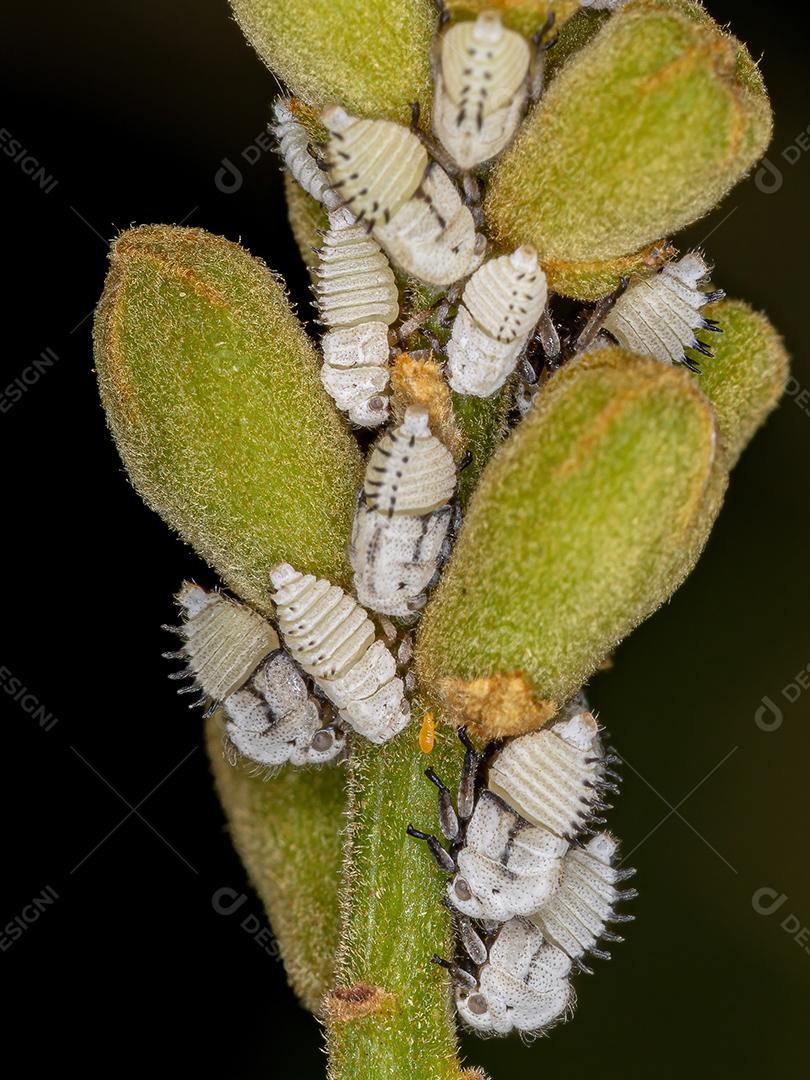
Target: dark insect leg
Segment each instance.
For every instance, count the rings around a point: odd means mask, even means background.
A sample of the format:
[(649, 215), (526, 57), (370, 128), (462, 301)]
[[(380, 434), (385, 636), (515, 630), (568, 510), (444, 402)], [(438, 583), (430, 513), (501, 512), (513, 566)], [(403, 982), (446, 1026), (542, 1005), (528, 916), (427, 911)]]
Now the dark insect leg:
[(456, 869), (455, 862), (448, 852), (443, 848), (436, 837), (415, 829), (410, 823), (405, 830), (409, 836), (426, 841), (430, 852), (440, 870), (448, 874), (455, 873)]
[(444, 0), (432, 0), (437, 11), (439, 18), (439, 27), (444, 26), (450, 19), (450, 12)]
[(460, 822), (467, 822), (472, 816), (475, 803), (475, 786), (482, 758), (473, 745), (467, 733), (466, 728), (462, 727), (458, 731), (458, 736), (466, 750), (459, 787), (457, 802), (457, 812)]
[(411, 102), (411, 115), (410, 130), (422, 143), (431, 158), (451, 176), (456, 177), (459, 173), (458, 167), (450, 156), (436, 139), (419, 127), (419, 123), (421, 116), (421, 107), (419, 101)]
[(452, 803), (452, 798), (449, 790), (432, 768), (426, 768), (425, 773), (426, 777), (438, 788), (439, 823), (442, 834), (451, 843), (457, 839), (459, 834), (459, 823), (457, 815)]
[(481, 188), (478, 180), (472, 172), (465, 171), (462, 177), (462, 186), (465, 202), (469, 207), (480, 205), (481, 201)]
[(471, 920), (465, 917), (457, 918), (457, 924), (460, 942), (465, 951), (475, 964), (479, 966), (486, 962), (488, 955), (488, 950), (483, 940), (474, 928)]
[(477, 989), (478, 985), (477, 981), (472, 975), (457, 964), (451, 963), (445, 959), (434, 954), (431, 958), (431, 962), (442, 967), (449, 972), (453, 983), (462, 987), (470, 989)]
[(607, 315), (626, 288), (628, 283), (628, 278), (623, 278), (618, 289), (612, 293), (596, 302), (584, 326), (575, 339), (573, 355), (580, 353), (590, 346), (598, 334)]
[(545, 67), (545, 53), (557, 43), (557, 33), (544, 42), (545, 35), (552, 29), (555, 22), (555, 13), (551, 12), (543, 25), (532, 36), (532, 43), (536, 46), (529, 73), (529, 99), (533, 103), (539, 99), (544, 89)]
[(559, 358), (561, 351), (561, 345), (559, 335), (548, 308), (546, 308), (538, 321), (535, 332), (541, 343), (546, 360), (552, 364)]
[(397, 332), (398, 341), (402, 344), (406, 343), (408, 338), (418, 331), (434, 314), (436, 309), (432, 307), (418, 312), (402, 323)]
[(482, 195), (481, 186), (476, 176), (470, 171), (465, 171), (461, 176), (462, 186), (463, 202), (470, 209), (476, 228), (481, 228), (485, 222), (482, 204)]

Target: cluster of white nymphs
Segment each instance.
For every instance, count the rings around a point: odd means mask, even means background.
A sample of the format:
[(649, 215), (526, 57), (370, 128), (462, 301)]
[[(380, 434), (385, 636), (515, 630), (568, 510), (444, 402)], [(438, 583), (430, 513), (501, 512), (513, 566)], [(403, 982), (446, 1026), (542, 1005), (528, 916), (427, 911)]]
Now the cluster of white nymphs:
[(359, 600), (370, 609), (383, 614), (409, 618), (425, 604), (427, 590), (438, 573), (446, 543), (452, 512), (450, 504), (456, 485), (456, 469), (451, 453), (430, 431), (427, 410), (415, 406), (407, 409), (402, 424), (389, 430), (374, 447), (369, 457), (364, 483), (356, 510), (349, 554), (354, 574), (354, 587)]
[(485, 761), (463, 734), (467, 752), (455, 808), (449, 791), (431, 769), (426, 773), (439, 790), (439, 822), (442, 833), (452, 846), (448, 852), (434, 837), (409, 827), (410, 834), (426, 840), (439, 867), (451, 876), (447, 891), (448, 904), (458, 913), (459, 949), (476, 967), (474, 975), (466, 965), (444, 962), (452, 974), (460, 1016), (478, 1030), (503, 1033), (509, 1030), (537, 1031), (563, 1016), (573, 998), (568, 978), (572, 968), (588, 971), (582, 958), (587, 954), (606, 956), (598, 947), (599, 939), (620, 940), (606, 925), (629, 918), (614, 911), (617, 903), (636, 894), (617, 886), (634, 872), (613, 866), (618, 844), (608, 833), (597, 833), (583, 845), (583, 838), (605, 820), (596, 814), (610, 805), (603, 801), (603, 792), (616, 789), (613, 756), (603, 749), (596, 720), (578, 698), (552, 726), (509, 740)]
[(331, 211), (318, 256), (315, 288), (321, 319), (327, 330), (322, 339), (323, 361), (321, 379), (325, 388), (353, 423), (362, 427), (372, 427), (384, 422), (388, 414), (388, 397), (384, 394), (388, 383), (389, 353), (388, 328), (399, 316), (398, 290), (393, 273), (379, 245), (346, 207)]
[(197, 691), (200, 696), (194, 704), (207, 704), (207, 716), (221, 704), (226, 717), (225, 733), (227, 749), (263, 766), (319, 764), (337, 757), (346, 741), (341, 726), (324, 717), (321, 703), (311, 696), (305, 681), (289, 656), (280, 649), (279, 638), (272, 626), (254, 610), (216, 591), (211, 592), (187, 581), (175, 597), (183, 615), (178, 627), (166, 627), (179, 635), (184, 643), (179, 651), (163, 654), (168, 658), (186, 660), (187, 667), (169, 678), (192, 678), (192, 684), (179, 692)]
[(364, 221), (393, 262), (406, 273), (434, 286), (446, 287), (471, 273), (482, 260), (484, 248), (483, 237), (478, 236), (471, 211), (463, 203), (457, 187), (439, 164), (430, 160), (421, 139), (407, 127), (390, 121), (364, 119), (352, 116), (339, 106), (331, 106), (321, 116), (330, 136), (326, 151), (326, 167), (332, 186), (359, 221)]
[[(516, 403), (521, 416), (531, 407), (538, 385), (532, 362), (534, 343), (541, 342), (551, 368), (591, 344), (600, 329), (627, 349), (698, 370), (689, 350), (711, 357), (712, 353), (697, 332), (721, 330), (701, 309), (723, 294), (700, 289), (710, 270), (697, 251), (631, 282), (620, 295), (601, 299), (587, 324), (593, 331), (566, 337), (561, 358), (559, 335), (547, 310), (547, 280), (531, 245), (485, 261), (486, 238), (476, 230), (481, 211), (479, 184), (489, 166), (513, 140), (527, 107), (542, 92), (544, 26), (529, 40), (502, 24), (500, 11), (484, 10), (474, 19), (442, 24), (432, 51), (434, 90), (431, 137), (392, 121), (352, 116), (338, 104), (327, 107), (319, 117), (328, 134), (324, 145), (316, 149), (290, 100), (277, 103), (275, 131), (286, 166), (300, 185), (330, 211), (329, 227), (320, 250), (316, 292), (327, 331), (323, 339), (323, 384), (355, 426), (375, 427), (388, 420), (388, 358), (400, 339), (389, 331), (399, 317), (396, 282), (385, 256), (404, 274), (449, 293), (437, 325), (451, 329), (443, 345), (427, 332), (425, 337), (446, 357), (445, 376), (455, 393), (486, 398), (498, 393), (523, 360), (523, 382), (516, 380)], [(614, 11), (623, 0), (583, 0), (583, 7)], [(546, 330), (556, 344), (550, 352)]]
[(696, 371), (696, 365), (685, 356), (685, 349), (691, 349), (711, 359), (713, 354), (710, 348), (698, 340), (696, 335), (699, 330), (719, 332), (718, 324), (701, 313), (704, 306), (723, 297), (723, 290), (705, 291), (699, 286), (708, 278), (711, 271), (701, 254), (694, 250), (678, 260), (669, 263), (656, 273), (636, 280), (619, 296), (602, 325), (624, 348), (653, 357), (663, 362), (682, 363)]
[(271, 570), (271, 582), (276, 591), (272, 594), (279, 631), (286, 647), (299, 666), (313, 678), (318, 688), (337, 709), (340, 719), (375, 744), (384, 743), (402, 730), (410, 719), (410, 707), (405, 697), (403, 680), (396, 675), (396, 660), (384, 641), (377, 638), (375, 627), (364, 608), (341, 588), (313, 575), (303, 575), (285, 562)]

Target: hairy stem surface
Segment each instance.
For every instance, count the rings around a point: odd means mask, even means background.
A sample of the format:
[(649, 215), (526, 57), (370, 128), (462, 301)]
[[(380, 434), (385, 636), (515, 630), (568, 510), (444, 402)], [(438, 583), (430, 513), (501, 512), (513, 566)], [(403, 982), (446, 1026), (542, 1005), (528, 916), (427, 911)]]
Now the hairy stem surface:
[(441, 902), (445, 881), (422, 844), (405, 834), (408, 822), (428, 831), (437, 831), (436, 790), (425, 778), (424, 769), (430, 764), (452, 789), (456, 785), (462, 756), (454, 733), (446, 729), (438, 734), (435, 750), (429, 756), (419, 750), (416, 725), (411, 725), (400, 737), (382, 748), (355, 739), (350, 764), (349, 824), (345, 849), (341, 946), (338, 964), (338, 985), (328, 999), (326, 1013), (328, 1027), (331, 1077), (335, 1080), (446, 1080), (460, 1075), (450, 987), (444, 971), (429, 962), (434, 952), (448, 957), (451, 947), (451, 919)]

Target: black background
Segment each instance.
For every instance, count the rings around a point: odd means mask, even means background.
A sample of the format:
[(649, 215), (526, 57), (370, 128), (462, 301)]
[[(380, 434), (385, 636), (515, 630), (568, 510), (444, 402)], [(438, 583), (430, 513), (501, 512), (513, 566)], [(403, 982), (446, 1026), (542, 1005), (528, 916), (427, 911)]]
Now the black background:
[[(108, 238), (131, 223), (184, 221), (238, 240), (286, 274), (305, 314), (305, 282), (282, 210), (277, 158), (265, 152), (250, 166), (242, 155), (263, 133), (276, 83), (242, 39), (224, 0), (42, 3), (6, 10), (1, 38), (2, 125), (57, 182), (47, 194), (11, 158), (0, 156), (5, 211), (3, 385), (21, 376), (46, 349), (59, 358), (1, 417), (5, 544), (3, 666), (57, 721), (46, 731), (11, 696), (0, 692), (7, 751), (2, 787), (4, 888), (0, 925), (14, 920), (47, 886), (60, 898), (0, 953), (9, 996), (3, 1012), (8, 1037), (20, 1039), (25, 1073), (70, 1066), (95, 1077), (148, 1070), (224, 1073), (231, 1078), (323, 1074), (318, 1030), (286, 989), (283, 969), (241, 925), (264, 926), (262, 909), (229, 845), (200, 744), (198, 718), (176, 701), (159, 654), (168, 644), (158, 626), (172, 617), (171, 595), (184, 575), (211, 576), (141, 503), (127, 483), (98, 406), (91, 361), (90, 315), (103, 283)], [(706, 554), (683, 590), (619, 650), (614, 668), (595, 681), (592, 696), (631, 766), (612, 824), (632, 852), (642, 893), (628, 940), (592, 981), (581, 979), (577, 1020), (530, 1049), (515, 1040), (466, 1043), (470, 1059), (500, 1077), (600, 1074), (606, 1078), (804, 1075), (810, 955), (810, 892), (806, 875), (809, 694), (796, 681), (810, 662), (806, 541), (810, 408), (796, 388), (810, 385), (806, 300), (807, 194), (810, 160), (796, 140), (807, 142), (806, 28), (783, 5), (708, 3), (762, 59), (778, 120), (769, 157), (783, 175), (780, 190), (767, 194), (750, 178), (688, 236), (706, 242), (724, 288), (768, 310), (794, 354), (794, 392), (745, 454)], [(211, 896), (223, 886), (247, 895), (238, 916), (217, 914)], [(766, 732), (754, 720), (765, 694), (782, 706), (782, 724)], [(215, 180), (226, 157), (243, 171), (238, 190), (224, 194)], [(758, 915), (751, 898), (764, 887), (783, 897), (778, 912)]]

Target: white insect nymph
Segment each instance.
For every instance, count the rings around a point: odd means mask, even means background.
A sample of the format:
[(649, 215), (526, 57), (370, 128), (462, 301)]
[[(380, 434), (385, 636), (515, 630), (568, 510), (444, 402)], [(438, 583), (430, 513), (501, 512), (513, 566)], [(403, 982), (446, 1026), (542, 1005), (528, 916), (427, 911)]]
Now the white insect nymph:
[(354, 585), (359, 601), (373, 611), (407, 618), (424, 605), (427, 590), (438, 572), (443, 554), (452, 512), (450, 504), (456, 485), (456, 468), (450, 451), (430, 432), (427, 409), (414, 406), (406, 410), (402, 424), (386, 432), (371, 452), (355, 516), (350, 547), (350, 559), (354, 572)]
[(474, 966), (474, 973), (459, 965), (435, 959), (450, 970), (458, 1012), (464, 1024), (481, 1033), (504, 1035), (514, 1030), (538, 1035), (573, 1010), (574, 994), (570, 981), (571, 961), (565, 953), (546, 941), (538, 928), (523, 918), (513, 918), (500, 927), (492, 940), (486, 943), (466, 920), (460, 920), (460, 942)]
[(339, 587), (322, 578), (301, 574), (287, 563), (280, 563), (271, 572), (271, 581), (276, 591), (273, 595), (280, 634), (293, 657), (339, 711), (339, 717), (360, 734), (377, 744), (384, 743), (402, 730), (409, 720), (410, 712), (402, 680), (396, 677), (396, 660), (383, 641), (377, 639), (374, 626), (365, 610)]
[(510, 254), (491, 259), (478, 269), (466, 284), (447, 348), (448, 363), (446, 371), (451, 388), (460, 394), (487, 397), (496, 392), (514, 371), (521, 353), (544, 310), (547, 298), (547, 282), (533, 246), (523, 245)]
[(312, 153), (309, 136), (305, 128), (295, 117), (288, 99), (278, 98), (273, 107), (275, 123), (270, 127), (278, 144), (280, 154), (293, 179), (311, 196), (330, 210), (337, 208), (341, 204), (338, 195), (332, 190), (326, 173), (321, 169)]
[(339, 755), (345, 746), (345, 734), (340, 726), (332, 722), (324, 722), (321, 705), (309, 692), (305, 681), (289, 655), (279, 649), (262, 663), (248, 683), (225, 699), (223, 706), (226, 718), (225, 733), (232, 747), (249, 760), (265, 766), (279, 766), (287, 762), (299, 766), (325, 763)]
[(706, 292), (699, 286), (710, 274), (710, 268), (700, 253), (693, 251), (676, 261), (668, 263), (659, 272), (631, 283), (604, 319), (603, 326), (624, 348), (653, 357), (663, 362), (682, 363), (694, 370), (697, 366), (685, 356), (684, 350), (690, 348), (710, 358), (714, 355), (709, 347), (697, 340), (696, 332), (702, 329), (720, 333), (717, 322), (703, 316), (702, 309), (706, 304), (722, 298), (724, 294), (721, 290)]
[(173, 680), (190, 679), (191, 684), (179, 690), (181, 694), (196, 693), (200, 696), (192, 705), (207, 705), (206, 716), (211, 714), (220, 703), (249, 679), (261, 661), (279, 647), (279, 639), (271, 624), (251, 608), (219, 592), (206, 590), (191, 582), (185, 582), (175, 598), (182, 614), (180, 626), (164, 628), (180, 635), (183, 644), (179, 650), (162, 654), (169, 659), (178, 659), (186, 662), (185, 668), (169, 676)]
[(503, 27), (499, 11), (482, 11), (475, 20), (454, 23), (445, 30), (436, 47), (435, 92), (432, 117), (433, 131), (459, 168), (467, 170), (498, 155), (512, 139), (523, 114), (527, 102), (531, 55), (530, 45), (520, 34)]
[(566, 839), (574, 839), (591, 820), (594, 811), (604, 806), (599, 797), (607, 782), (605, 774), (612, 775), (600, 743), (597, 724), (591, 712), (583, 711), (551, 726), (512, 739), (489, 761), (487, 787), (524, 819)]
[[(619, 790), (611, 780), (617, 776), (608, 766), (616, 759), (601, 748), (596, 722), (586, 707), (576, 707), (550, 728), (511, 739), (487, 761), (476, 751), (463, 729), (458, 732), (467, 750), (455, 808), (449, 791), (432, 769), (425, 770), (428, 778), (439, 790), (439, 823), (442, 834), (452, 845), (448, 852), (436, 838), (408, 826), (410, 834), (426, 841), (439, 868), (451, 875), (446, 895), (452, 908), (471, 918), (503, 922), (515, 916), (531, 916), (549, 902), (561, 885), (564, 858), (576, 836), (605, 821), (595, 813), (609, 805), (602, 800), (604, 790)], [(477, 783), (479, 777), (486, 781), (479, 794)]]
[(635, 869), (620, 869), (613, 866), (619, 843), (610, 833), (597, 833), (584, 847), (572, 847), (564, 859), (560, 888), (547, 904), (531, 916), (531, 920), (542, 932), (545, 938), (567, 954), (580, 970), (590, 972), (581, 959), (587, 953), (608, 960), (610, 954), (597, 947), (600, 941), (621, 942), (623, 938), (607, 928), (609, 923), (632, 921), (633, 916), (616, 913), (617, 903), (637, 896), (636, 889), (620, 889), (618, 884), (635, 874)]
[(486, 242), (476, 234), (473, 218), (452, 181), (438, 164), (430, 161), (422, 143), (410, 129), (390, 121), (358, 119), (338, 106), (331, 106), (321, 116), (331, 136), (325, 156), (330, 183), (358, 220), (365, 222), (394, 263), (405, 272), (435, 286), (447, 286), (471, 273), (482, 259)]
[(389, 376), (389, 353), (388, 328), (399, 316), (398, 290), (393, 273), (379, 245), (346, 207), (330, 212), (328, 229), (324, 234), (317, 267), (315, 291), (322, 321), (328, 328), (322, 339), (324, 362), (320, 378), (339, 408), (347, 412), (350, 420), (358, 426), (373, 427), (386, 421), (388, 414), (388, 399), (385, 393)]
[(539, 827), (531, 825), (486, 789), (477, 800), (472, 816), (466, 824), (463, 845), (455, 857), (456, 870), (447, 888), (447, 898), (456, 910), (472, 918), (504, 922), (518, 915), (530, 915), (544, 905), (559, 888), (562, 871), (562, 860), (569, 847), (568, 842)]
[(504, 922), (517, 915), (530, 915), (544, 905), (559, 887), (562, 870), (562, 860), (569, 847), (568, 840), (540, 825), (534, 825), (486, 787), (479, 793), (476, 780), (484, 773), (484, 756), (475, 750), (463, 728), (458, 733), (467, 749), (455, 807), (449, 790), (432, 769), (425, 770), (427, 777), (439, 790), (439, 829), (451, 846), (448, 852), (435, 837), (408, 826), (410, 835), (427, 841), (431, 853), (440, 869), (451, 876), (447, 889), (447, 899), (454, 909), (471, 918)]

